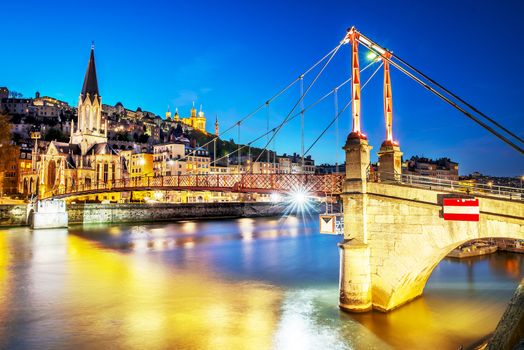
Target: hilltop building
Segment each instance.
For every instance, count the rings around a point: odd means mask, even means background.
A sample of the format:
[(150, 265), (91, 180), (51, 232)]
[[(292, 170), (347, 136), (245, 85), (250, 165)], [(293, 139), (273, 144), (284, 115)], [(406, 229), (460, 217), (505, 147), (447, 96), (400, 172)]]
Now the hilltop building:
[(0, 112), (7, 113), (12, 115), (29, 116), (35, 117), (41, 120), (45, 118), (54, 119), (58, 119), (67, 112), (70, 113), (72, 109), (67, 102), (62, 101), (52, 97), (46, 96), (41, 97), (39, 92), (36, 92), (34, 98), (21, 98), (9, 97), (9, 90), (5, 87), (0, 87)]
[(171, 113), (169, 107), (166, 113), (166, 120), (173, 120), (175, 122), (180, 122), (196, 130), (198, 130), (207, 134), (206, 127), (206, 118), (204, 113), (202, 109), (202, 105), (200, 106), (200, 110), (197, 115), (197, 111), (193, 102), (193, 106), (190, 112), (190, 116), (185, 118), (180, 116), (177, 107), (172, 119), (171, 118)]

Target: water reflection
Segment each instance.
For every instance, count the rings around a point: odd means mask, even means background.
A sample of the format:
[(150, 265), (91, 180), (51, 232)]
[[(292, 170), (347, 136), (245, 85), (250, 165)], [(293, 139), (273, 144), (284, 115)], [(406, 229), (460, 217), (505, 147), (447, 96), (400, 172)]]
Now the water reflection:
[(217, 282), (212, 276), (178, 271), (174, 277), (171, 270), (150, 264), (146, 261), (96, 247), (93, 243), (74, 236), (64, 236), (63, 232), (47, 230), (32, 234), (24, 231), (26, 248), (33, 249), (32, 259), (24, 261), (26, 272), (18, 273), (13, 280), (16, 294), (2, 289), (2, 326), (7, 325), (11, 331), (3, 337), (8, 348), (68, 348), (87, 349), (109, 347), (163, 349), (172, 348), (231, 349), (235, 348), (258, 349), (269, 348), (277, 319), (277, 307), (281, 292), (276, 288), (260, 284), (226, 283)]
[(31, 231), (24, 228), (0, 231), (0, 348), (18, 348), (89, 349), (93, 348), (204, 349), (354, 349), (421, 348), (457, 349), (459, 345), (468, 345), (492, 331), (523, 274), (524, 260), (522, 255), (501, 253), (470, 260), (444, 260), (435, 270), (429, 281), (423, 297), (389, 314), (376, 313), (349, 315), (338, 311), (338, 237), (319, 235), (316, 220), (290, 218), (221, 220), (165, 224), (77, 227), (66, 230)]

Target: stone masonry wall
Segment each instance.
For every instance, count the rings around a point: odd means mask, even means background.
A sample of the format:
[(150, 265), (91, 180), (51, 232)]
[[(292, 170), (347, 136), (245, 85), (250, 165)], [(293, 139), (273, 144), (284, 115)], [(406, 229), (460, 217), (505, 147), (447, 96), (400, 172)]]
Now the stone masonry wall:
[(0, 205), (0, 227), (5, 226), (19, 226), (27, 224), (27, 205)]
[(235, 217), (275, 216), (280, 215), (285, 211), (284, 205), (277, 205), (270, 203), (201, 203), (179, 204), (76, 204), (68, 205), (69, 223), (113, 223), (136, 222), (179, 220), (190, 219)]
[(472, 239), (495, 237), (524, 238), (524, 203), (500, 199), (480, 198), (480, 222), (445, 221), (442, 217), (442, 193), (428, 190), (395, 185), (368, 183), (367, 190), (367, 205), (366, 222), (367, 240), (370, 250), (373, 307), (380, 310), (390, 310), (422, 294), (425, 285), (434, 268), (452, 249)]

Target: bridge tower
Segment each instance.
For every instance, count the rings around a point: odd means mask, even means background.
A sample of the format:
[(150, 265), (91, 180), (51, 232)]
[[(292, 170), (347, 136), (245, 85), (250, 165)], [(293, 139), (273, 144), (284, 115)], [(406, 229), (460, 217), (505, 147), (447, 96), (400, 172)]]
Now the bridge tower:
[(388, 180), (400, 180), (401, 168), (401, 159), (402, 153), (398, 144), (393, 138), (393, 111), (392, 94), (390, 72), (390, 67), (388, 59), (391, 57), (391, 53), (387, 51), (383, 54), (384, 82), (384, 112), (386, 131), (386, 139), (382, 144), (378, 153), (379, 159), (378, 169), (380, 174), (381, 179)]
[(352, 52), (352, 131), (348, 136), (344, 148), (346, 155), (346, 176), (344, 181), (342, 197), (344, 209), (344, 242), (339, 244), (340, 250), (340, 295), (339, 306), (343, 309), (355, 312), (364, 312), (372, 309), (370, 258), (370, 250), (367, 245), (366, 212), (368, 198), (366, 192), (367, 177), (370, 164), (370, 151), (372, 147), (368, 144), (367, 137), (361, 131), (360, 86), (360, 73), (358, 55), (358, 33), (351, 27), (347, 37), (351, 44)]

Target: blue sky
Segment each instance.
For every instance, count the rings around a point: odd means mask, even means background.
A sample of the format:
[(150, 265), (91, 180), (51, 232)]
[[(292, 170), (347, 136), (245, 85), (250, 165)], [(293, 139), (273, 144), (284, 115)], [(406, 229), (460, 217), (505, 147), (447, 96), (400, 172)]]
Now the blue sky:
[[(215, 114), (219, 116), (222, 130), (257, 107), (335, 46), (351, 25), (393, 51), (520, 135), (524, 136), (524, 70), (518, 66), (524, 51), (522, 43), (524, 3), (517, 1), (329, 1), (148, 1), (86, 1), (7, 2), (2, 5), (3, 34), (0, 61), (0, 84), (30, 97), (36, 91), (76, 104), (88, 58), (91, 40), (95, 41), (99, 85), (104, 103), (113, 104), (120, 101), (129, 109), (141, 108), (163, 115), (168, 105), (187, 115), (192, 102), (203, 105), (211, 132)], [(432, 157), (447, 156), (459, 162), (462, 174), (478, 171), (488, 174), (515, 176), (524, 174), (524, 158), (512, 149), (398, 72), (393, 70), (394, 134), (406, 156), (417, 154)], [(363, 131), (368, 134), (375, 155), (384, 137), (382, 102), (382, 71), (363, 89), (362, 102)], [(305, 100), (306, 105), (346, 79), (350, 74), (349, 46), (345, 45)], [(333, 98), (305, 113), (305, 147), (307, 148), (333, 116)], [(331, 129), (311, 152), (317, 163), (343, 161), (343, 150), (337, 150), (335, 130)], [(284, 128), (275, 142), (278, 153), (300, 151), (299, 119)], [(298, 84), (271, 107), (271, 125), (278, 123), (289, 111), (299, 94)], [(253, 139), (266, 128), (266, 114), (263, 110), (241, 128), (241, 143)], [(349, 131), (350, 114), (346, 112), (339, 121), (339, 148)], [(339, 104), (344, 105), (349, 98), (349, 89), (339, 91)], [(361, 66), (365, 65), (365, 50), (361, 47)], [(237, 138), (235, 130), (223, 138)]]

